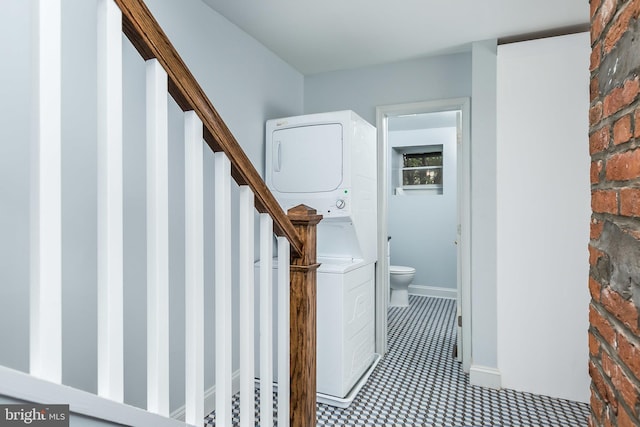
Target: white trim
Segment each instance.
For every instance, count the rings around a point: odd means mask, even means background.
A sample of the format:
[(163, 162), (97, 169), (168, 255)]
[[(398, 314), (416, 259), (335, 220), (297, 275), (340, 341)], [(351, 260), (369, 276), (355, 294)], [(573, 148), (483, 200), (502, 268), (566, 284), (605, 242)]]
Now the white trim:
[[(239, 263), (240, 267), (239, 278), (240, 338), (239, 351), (241, 379), (240, 402), (254, 401), (255, 391), (254, 385), (255, 369), (255, 302), (254, 269), (255, 229), (254, 214), (255, 210), (254, 201), (254, 194), (248, 185), (240, 185), (239, 190), (239, 213), (240, 221), (239, 240), (240, 252)], [(240, 411), (240, 422), (242, 427), (255, 427), (255, 414), (254, 405), (241, 404)]]
[(378, 235), (377, 243), (378, 261), (376, 265), (375, 306), (375, 352), (385, 356), (387, 349), (387, 320), (390, 290), (389, 276), (388, 247), (388, 186), (387, 173), (389, 160), (387, 151), (388, 147), (387, 135), (388, 131), (388, 107), (377, 107), (376, 112), (376, 122), (378, 145), (377, 155), (378, 161), (377, 181)]
[(278, 409), (277, 422), (278, 426), (283, 427), (289, 427), (290, 421), (290, 384), (288, 380), (290, 376), (290, 244), (286, 237), (277, 237), (278, 265), (277, 298), (278, 298), (277, 329), (278, 352), (277, 371), (280, 378), (288, 379), (281, 382), (283, 383), (277, 398), (277, 405)]
[(462, 338), (458, 345), (462, 347), (462, 363), (464, 371), (468, 373), (471, 362), (471, 287), (470, 282), (471, 260), (471, 225), (470, 142), (470, 99), (466, 97), (441, 100), (382, 106), (376, 107), (378, 138), (378, 246), (379, 259), (385, 261), (377, 263), (376, 276), (376, 351), (382, 355), (386, 351), (387, 341), (387, 311), (389, 291), (389, 275), (387, 263), (388, 249), (387, 241), (388, 231), (388, 198), (389, 190), (386, 176), (388, 161), (388, 118), (402, 115), (461, 110), (462, 114), (461, 130), (463, 135), (458, 148), (458, 220), (459, 228), (458, 251), (458, 305), (463, 315)]
[(146, 101), (147, 205), (147, 379), (147, 409), (164, 416), (169, 416), (169, 319), (167, 315), (169, 311), (169, 246), (168, 169), (168, 127), (167, 74), (156, 58), (146, 60)]
[(33, 5), (36, 16), (33, 31), (34, 70), (32, 82), (34, 88), (33, 111), (33, 130), (31, 142), (30, 193), (30, 297), (30, 352), (29, 356), (30, 372), (41, 378), (60, 383), (62, 378), (62, 265), (61, 160), (61, 1), (37, 0)]
[(185, 173), (185, 317), (185, 405), (187, 414), (184, 419), (194, 424), (202, 419), (204, 411), (204, 268), (204, 216), (203, 143), (202, 136), (203, 128), (202, 123), (194, 111), (186, 111), (184, 115)]
[(409, 285), (409, 294), (413, 295), (440, 298), (453, 299), (457, 299), (458, 294), (456, 289), (441, 287), (430, 286), (422, 285), (413, 285)]
[(495, 389), (501, 389), (502, 387), (501, 374), (499, 370), (495, 368), (477, 365), (471, 365), (469, 372), (469, 380), (471, 385), (485, 387)]
[(471, 163), (471, 127), (470, 104), (469, 98), (465, 98), (461, 106), (462, 116), (462, 122), (457, 125), (461, 127), (462, 139), (459, 143), (457, 152), (458, 164), (458, 198), (457, 205), (458, 209), (457, 216), (458, 220), (457, 259), (457, 287), (458, 295), (456, 311), (462, 319), (462, 324), (458, 329), (457, 344), (464, 372), (469, 372), (472, 357), (471, 288)]
[(98, 357), (98, 395), (123, 403), (124, 396), (123, 255), (123, 151), (122, 38), (122, 13), (113, 0), (100, 0), (98, 4), (97, 47), (98, 117), (97, 126), (97, 198), (98, 296)]
[[(202, 418), (216, 410), (216, 386), (214, 385), (204, 392), (204, 414)], [(170, 415), (172, 419), (178, 420), (184, 422), (185, 418), (186, 408), (184, 405), (174, 410)], [(236, 370), (232, 376), (232, 391), (234, 395), (240, 390), (240, 370)], [(184, 423), (180, 425), (184, 427)]]
[(132, 406), (107, 399), (85, 391), (39, 379), (22, 372), (0, 366), (0, 395), (6, 396), (12, 399), (37, 403), (60, 403), (69, 404), (72, 413), (85, 415), (97, 419), (125, 425), (134, 425), (138, 426), (149, 425), (161, 427), (185, 427), (184, 422), (160, 416)]
[(215, 258), (214, 262), (215, 312), (215, 371), (216, 385), (219, 391), (216, 395), (216, 416), (217, 422), (224, 426), (231, 425), (232, 411), (232, 350), (232, 273), (231, 210), (231, 168), (229, 159), (224, 152), (215, 152), (214, 157), (215, 198), (214, 232)]
[[(273, 256), (273, 221), (268, 213), (260, 213), (260, 265), (259, 316), (260, 322), (259, 329), (260, 343), (259, 351), (260, 355), (259, 359), (260, 377), (268, 384), (273, 383), (273, 282), (272, 278)], [(273, 395), (271, 390), (260, 389), (260, 424), (266, 427), (273, 425)]]

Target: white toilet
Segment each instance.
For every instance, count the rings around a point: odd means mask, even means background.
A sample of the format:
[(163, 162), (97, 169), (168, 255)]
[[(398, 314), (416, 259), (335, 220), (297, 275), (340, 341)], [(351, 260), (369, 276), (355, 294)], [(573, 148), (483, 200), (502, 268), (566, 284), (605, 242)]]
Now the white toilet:
[(412, 267), (389, 265), (390, 277), (390, 285), (391, 291), (390, 306), (397, 307), (406, 307), (409, 305), (408, 292), (408, 286), (412, 283), (415, 273), (415, 268)]

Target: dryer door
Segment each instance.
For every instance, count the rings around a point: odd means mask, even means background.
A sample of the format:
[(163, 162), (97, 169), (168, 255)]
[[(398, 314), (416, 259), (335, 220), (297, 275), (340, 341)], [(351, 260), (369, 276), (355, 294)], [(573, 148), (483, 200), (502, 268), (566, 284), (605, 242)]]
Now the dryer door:
[(284, 193), (302, 193), (325, 192), (333, 191), (341, 185), (343, 178), (343, 134), (342, 124), (334, 124), (311, 125), (275, 130), (272, 136), (272, 183), (275, 190)]

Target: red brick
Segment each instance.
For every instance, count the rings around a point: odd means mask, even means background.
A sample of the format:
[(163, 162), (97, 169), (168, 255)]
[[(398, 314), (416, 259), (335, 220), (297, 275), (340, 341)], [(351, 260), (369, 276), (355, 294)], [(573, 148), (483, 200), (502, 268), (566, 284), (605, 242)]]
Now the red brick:
[(602, 257), (605, 254), (590, 244), (588, 247), (589, 255), (589, 263), (591, 266), (595, 266), (597, 262), (598, 259)]
[(604, 150), (609, 146), (610, 134), (610, 126), (606, 126), (592, 133), (589, 138), (589, 151), (591, 155), (600, 152)]
[(599, 12), (604, 22), (605, 26), (610, 22), (616, 11), (618, 0), (603, 0), (602, 4)]
[(590, 17), (592, 20), (599, 6), (600, 6), (601, 0), (590, 0)]
[(621, 359), (638, 380), (640, 380), (640, 350), (637, 345), (629, 341), (624, 334), (618, 334), (618, 353)]
[(591, 184), (595, 184), (599, 183), (600, 179), (599, 179), (601, 171), (602, 171), (603, 167), (603, 163), (600, 159), (599, 161), (595, 161), (591, 162), (590, 175), (590, 180)]
[(610, 190), (596, 190), (592, 191), (592, 195), (591, 204), (593, 212), (600, 213), (607, 213), (616, 214), (618, 213), (617, 202), (617, 195), (616, 191)]
[(637, 76), (634, 79), (625, 81), (622, 87), (615, 87), (604, 99), (604, 103), (603, 107), (604, 117), (608, 117), (620, 110), (630, 105), (636, 98), (640, 90), (640, 82)]
[(591, 296), (596, 302), (600, 302), (600, 295), (602, 286), (596, 280), (591, 277), (589, 277), (589, 288)]
[(601, 43), (598, 42), (592, 49), (592, 51), (590, 57), (590, 71), (592, 71), (596, 69), (600, 66), (602, 53), (602, 48)]
[(636, 1), (627, 1), (607, 32), (604, 43), (604, 48), (605, 54), (608, 54), (613, 48), (624, 33), (625, 33), (629, 26), (630, 21), (637, 19), (640, 14), (640, 2)]
[(602, 290), (601, 299), (603, 305), (608, 312), (612, 314), (635, 334), (639, 333), (640, 331), (638, 327), (638, 308), (630, 301), (626, 300), (618, 293), (612, 290), (608, 287), (606, 287)]
[[(640, 403), (640, 399), (638, 397), (639, 390), (635, 386), (619, 367), (616, 367), (615, 371), (613, 372), (612, 381), (614, 388), (619, 394), (627, 405), (631, 408), (635, 408), (638, 403)], [(624, 413), (624, 410), (619, 411)], [(617, 425), (620, 427), (620, 424)]]
[(614, 393), (612, 389), (602, 376), (600, 372), (594, 363), (590, 361), (589, 366), (589, 373), (592, 379), (592, 383), (597, 392), (601, 396), (604, 403), (609, 405), (614, 412), (617, 412), (618, 403)]
[(612, 405), (608, 407), (606, 413), (605, 411), (605, 416), (603, 426), (606, 427), (614, 427), (614, 425), (611, 419), (611, 412), (614, 412), (614, 414), (617, 414), (617, 401), (614, 409), (613, 405)]
[(589, 315), (590, 325), (597, 330), (607, 343), (611, 346), (615, 348), (616, 346), (616, 335), (615, 331), (609, 322), (591, 305)]
[(640, 149), (636, 149), (634, 150), (628, 151), (616, 154), (609, 158), (606, 163), (606, 179), (610, 181), (624, 181), (634, 179), (640, 177)]
[(590, 404), (594, 415), (597, 417), (595, 418), (601, 419), (603, 414), (604, 408), (604, 403), (598, 395), (596, 391), (592, 389), (591, 392)]
[(600, 239), (599, 238), (603, 229), (603, 223), (594, 218), (593, 217), (590, 223), (590, 238), (594, 240)]
[(631, 128), (631, 115), (626, 115), (620, 119), (614, 124), (613, 131), (613, 141), (615, 145), (618, 145), (627, 142), (631, 139), (632, 135)]
[(616, 0), (604, 0), (601, 5), (599, 9), (593, 17), (591, 24), (591, 32), (592, 42), (598, 39), (602, 33), (602, 31), (610, 21), (612, 16), (615, 11), (616, 5)]
[(599, 19), (599, 15), (600, 14), (596, 15), (592, 21), (590, 28), (590, 39), (592, 44), (596, 42), (602, 33), (603, 28), (601, 19)]
[(617, 427), (638, 427), (640, 424), (637, 419), (634, 421), (630, 415), (625, 411), (627, 410), (622, 409), (619, 413), (617, 417)]
[(636, 217), (640, 217), (640, 189), (636, 188), (625, 188), (620, 190), (620, 214), (626, 216)]
[(603, 113), (603, 109), (602, 104), (603, 103), (599, 102), (590, 108), (589, 113), (590, 126), (594, 126), (602, 119)]
[(611, 358), (606, 352), (602, 352), (601, 362), (602, 364), (602, 369), (604, 373), (607, 377), (611, 378), (615, 372), (618, 368)]
[(589, 351), (590, 355), (596, 357), (599, 355), (600, 351), (600, 344), (597, 338), (591, 333), (589, 333), (588, 336)]
[(634, 137), (638, 138), (639, 136), (640, 138), (640, 108), (639, 108), (635, 110), (634, 119), (634, 127), (635, 125), (634, 132)]

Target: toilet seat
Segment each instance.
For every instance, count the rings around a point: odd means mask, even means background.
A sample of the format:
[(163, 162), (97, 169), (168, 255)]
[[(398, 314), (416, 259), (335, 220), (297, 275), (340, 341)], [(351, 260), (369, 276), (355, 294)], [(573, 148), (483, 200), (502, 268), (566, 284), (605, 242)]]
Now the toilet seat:
[(415, 272), (415, 268), (411, 267), (403, 266), (389, 265), (389, 270), (391, 274), (414, 274)]

